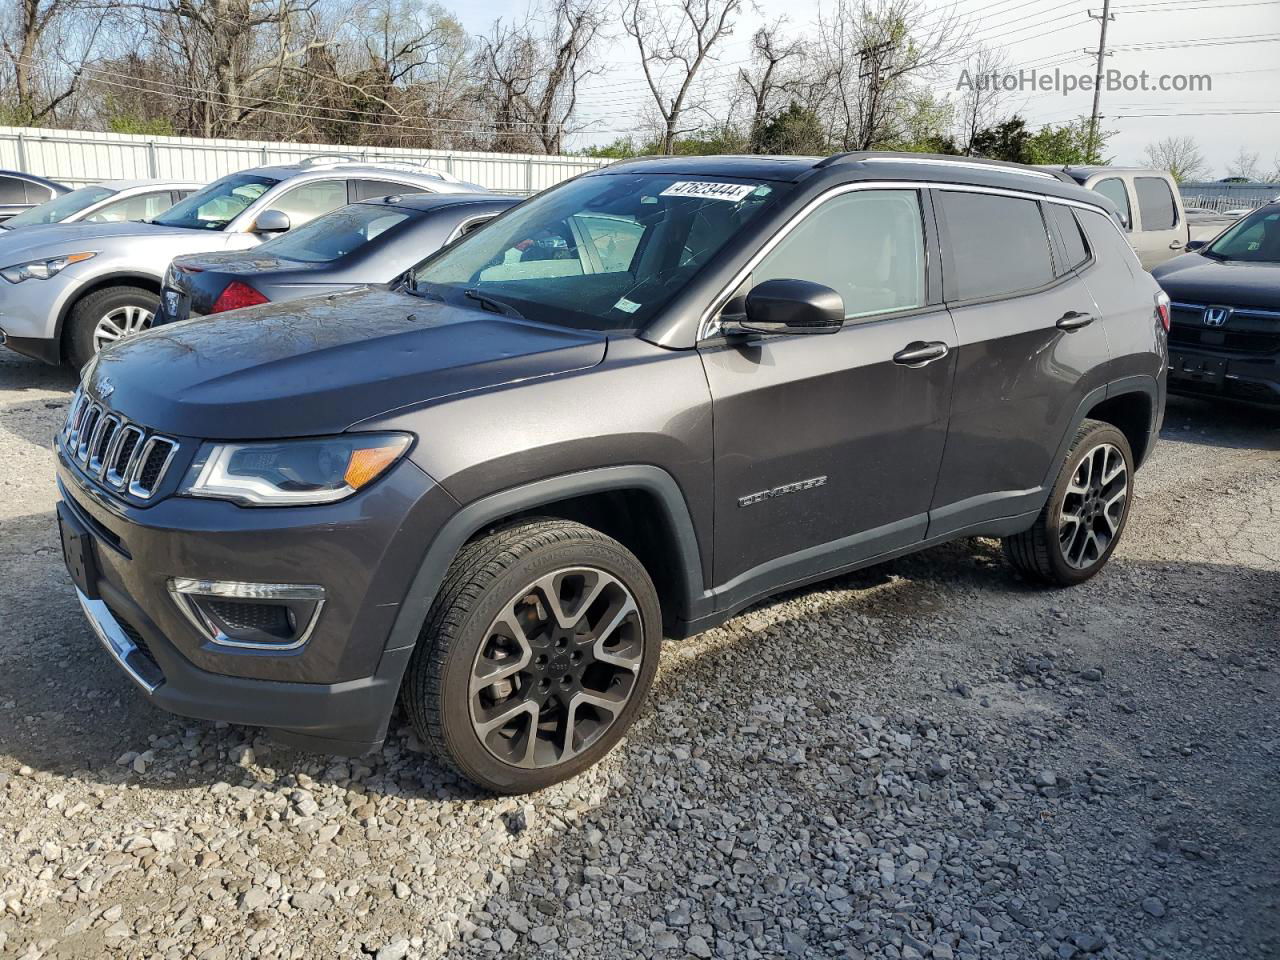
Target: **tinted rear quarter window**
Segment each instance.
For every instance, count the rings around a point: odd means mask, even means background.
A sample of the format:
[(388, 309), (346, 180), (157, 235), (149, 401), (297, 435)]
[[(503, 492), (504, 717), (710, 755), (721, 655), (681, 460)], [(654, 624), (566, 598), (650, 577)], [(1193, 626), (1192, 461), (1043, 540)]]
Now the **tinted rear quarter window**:
[(1079, 214), (1079, 220), (1093, 249), (1097, 252), (1097, 268), (1105, 271), (1127, 269), (1129, 277), (1136, 277), (1140, 268), (1133, 250), (1126, 239), (1120, 234), (1112, 218), (1100, 212), (1082, 210)]
[(1135, 186), (1143, 231), (1173, 229), (1177, 224), (1176, 206), (1168, 184), (1163, 178), (1153, 177), (1136, 177)]
[(37, 204), (45, 202), (49, 200), (53, 197), (53, 191), (49, 188), (42, 185), (26, 181), (25, 188), (26, 203)]
[(1061, 275), (1085, 263), (1090, 257), (1081, 229), (1071, 208), (1061, 204), (1049, 203), (1046, 207), (1050, 218), (1055, 224), (1063, 249), (1062, 262), (1058, 264), (1058, 274)]
[(1052, 281), (1054, 274), (1045, 224), (1037, 201), (994, 195), (943, 190), (937, 195), (944, 222), (944, 262), (948, 267), (945, 278), (948, 300), (968, 300), (1000, 296), (1038, 288)]
[(1132, 224), (1132, 213), (1127, 189), (1123, 180), (1119, 178), (1110, 178), (1098, 182), (1092, 189), (1111, 200), (1116, 205), (1124, 225), (1128, 229)]

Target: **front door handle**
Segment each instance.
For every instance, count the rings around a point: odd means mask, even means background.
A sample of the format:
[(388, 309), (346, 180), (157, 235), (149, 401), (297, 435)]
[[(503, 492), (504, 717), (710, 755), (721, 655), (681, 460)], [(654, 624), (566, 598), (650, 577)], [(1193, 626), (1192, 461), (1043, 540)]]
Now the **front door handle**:
[(929, 342), (917, 341), (909, 344), (893, 356), (893, 361), (898, 364), (915, 368), (922, 367), (936, 360), (944, 358), (949, 353), (949, 348), (945, 342)]
[(1177, 250), (1183, 248), (1183, 242), (1180, 240), (1173, 240), (1169, 245), (1169, 249), (1173, 250)]
[(1092, 323), (1096, 319), (1094, 315), (1075, 311), (1069, 311), (1062, 316), (1055, 324), (1059, 329), (1070, 332), (1080, 329)]

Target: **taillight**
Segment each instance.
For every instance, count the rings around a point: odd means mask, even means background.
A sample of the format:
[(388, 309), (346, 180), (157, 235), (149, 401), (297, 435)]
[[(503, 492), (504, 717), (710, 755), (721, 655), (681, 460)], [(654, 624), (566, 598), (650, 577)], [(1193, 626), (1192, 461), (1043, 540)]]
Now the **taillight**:
[(211, 308), (210, 313), (217, 313), (265, 303), (269, 302), (269, 298), (250, 286), (239, 281), (233, 281), (225, 287)]
[(1170, 332), (1171, 322), (1171, 302), (1169, 296), (1161, 290), (1156, 297), (1156, 315), (1161, 325), (1166, 332)]

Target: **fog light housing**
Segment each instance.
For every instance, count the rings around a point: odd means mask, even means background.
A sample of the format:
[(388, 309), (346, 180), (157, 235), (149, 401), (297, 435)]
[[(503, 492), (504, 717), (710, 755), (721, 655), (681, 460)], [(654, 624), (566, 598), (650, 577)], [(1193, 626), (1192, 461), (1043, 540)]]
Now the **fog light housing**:
[(171, 578), (167, 586), (175, 603), (204, 639), (217, 646), (245, 649), (280, 651), (296, 650), (305, 644), (313, 631), (325, 601), (325, 589), (319, 585), (278, 584)]

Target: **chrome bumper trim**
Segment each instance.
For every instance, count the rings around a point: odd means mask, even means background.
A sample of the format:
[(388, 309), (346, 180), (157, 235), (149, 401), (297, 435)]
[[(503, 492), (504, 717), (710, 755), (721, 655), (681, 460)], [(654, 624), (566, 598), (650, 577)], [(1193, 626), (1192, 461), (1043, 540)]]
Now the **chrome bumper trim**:
[(111, 656), (136, 684), (149, 694), (154, 692), (160, 685), (151, 683), (143, 677), (129, 664), (128, 659), (133, 653), (142, 653), (123, 631), (103, 601), (90, 599), (77, 588), (78, 598), (85, 615), (98, 638)]

